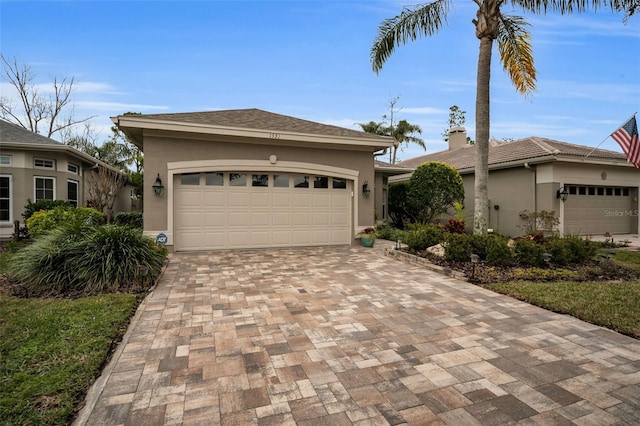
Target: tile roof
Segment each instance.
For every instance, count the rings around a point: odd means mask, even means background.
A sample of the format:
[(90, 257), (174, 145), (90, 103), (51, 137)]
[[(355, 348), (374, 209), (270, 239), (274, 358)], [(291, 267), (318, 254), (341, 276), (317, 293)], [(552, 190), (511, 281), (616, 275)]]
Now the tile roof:
[(253, 108), (254, 109), (245, 109), (210, 111), (181, 113), (148, 114), (137, 116), (143, 118), (157, 120), (206, 125), (223, 126), (228, 127), (278, 131), (341, 137), (388, 140), (389, 138), (359, 131), (310, 121)]
[(0, 119), (0, 142), (7, 142), (20, 143), (35, 144), (62, 145), (62, 143), (33, 132), (13, 123)]
[[(594, 148), (533, 136), (511, 142), (491, 141), (489, 149), (489, 165), (493, 166), (518, 161), (524, 162), (550, 156), (565, 157), (580, 159), (584, 157), (591, 152)], [(454, 149), (433, 153), (403, 161), (398, 165), (415, 168), (426, 162), (435, 161), (445, 162), (459, 169), (473, 169), (475, 165), (475, 147), (471, 145), (465, 145)], [(618, 160), (626, 161), (624, 154), (602, 149), (596, 149), (588, 157), (595, 159)]]

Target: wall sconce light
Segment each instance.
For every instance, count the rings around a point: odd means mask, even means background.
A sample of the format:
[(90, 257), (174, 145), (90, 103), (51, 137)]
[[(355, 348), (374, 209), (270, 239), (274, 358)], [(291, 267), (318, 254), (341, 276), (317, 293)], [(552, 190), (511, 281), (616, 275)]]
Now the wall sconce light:
[(567, 199), (569, 194), (566, 188), (563, 186), (557, 190), (557, 198), (563, 201), (564, 203)]
[(161, 179), (158, 172), (157, 178), (152, 186), (155, 195), (158, 197), (162, 196), (164, 189)]
[(364, 197), (367, 198), (368, 198), (371, 192), (370, 188), (369, 187), (368, 181), (365, 181), (362, 186), (362, 192)]

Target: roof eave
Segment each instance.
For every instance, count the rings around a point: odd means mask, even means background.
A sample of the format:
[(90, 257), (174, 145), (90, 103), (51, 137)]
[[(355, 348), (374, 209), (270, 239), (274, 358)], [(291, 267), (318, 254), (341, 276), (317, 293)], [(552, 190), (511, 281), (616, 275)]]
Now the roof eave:
[[(118, 116), (111, 118), (115, 125), (122, 130), (137, 146), (142, 147), (142, 130), (158, 130), (170, 132), (191, 133), (237, 137), (255, 139), (266, 139), (286, 141), (324, 144), (347, 145), (363, 148), (370, 148), (376, 150), (392, 147), (395, 140), (381, 137), (371, 138), (362, 138), (328, 135), (323, 135), (262, 129), (241, 128), (204, 124), (169, 121), (163, 121), (132, 116)], [(132, 132), (133, 129), (140, 129), (140, 132)]]

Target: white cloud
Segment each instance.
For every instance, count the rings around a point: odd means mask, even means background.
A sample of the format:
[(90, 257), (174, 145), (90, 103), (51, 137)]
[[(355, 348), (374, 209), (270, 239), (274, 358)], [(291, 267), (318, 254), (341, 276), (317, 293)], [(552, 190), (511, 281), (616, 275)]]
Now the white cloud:
[(169, 106), (159, 105), (138, 104), (130, 103), (98, 101), (92, 101), (88, 100), (86, 101), (79, 101), (75, 103), (76, 107), (87, 110), (116, 112), (127, 111), (134, 111), (138, 112), (149, 111), (161, 111), (168, 110)]
[(409, 114), (425, 114), (423, 115), (432, 114), (441, 114), (449, 112), (440, 108), (428, 107), (410, 107), (406, 108), (404, 107), (398, 112)]

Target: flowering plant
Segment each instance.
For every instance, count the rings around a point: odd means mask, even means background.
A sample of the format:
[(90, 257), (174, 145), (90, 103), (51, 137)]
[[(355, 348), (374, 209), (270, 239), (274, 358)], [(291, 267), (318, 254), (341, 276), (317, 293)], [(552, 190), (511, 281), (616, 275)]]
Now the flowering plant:
[(371, 238), (369, 237), (374, 237), (376, 236), (376, 232), (374, 228), (372, 227), (368, 227), (364, 229), (359, 233), (361, 234), (359, 235)]

